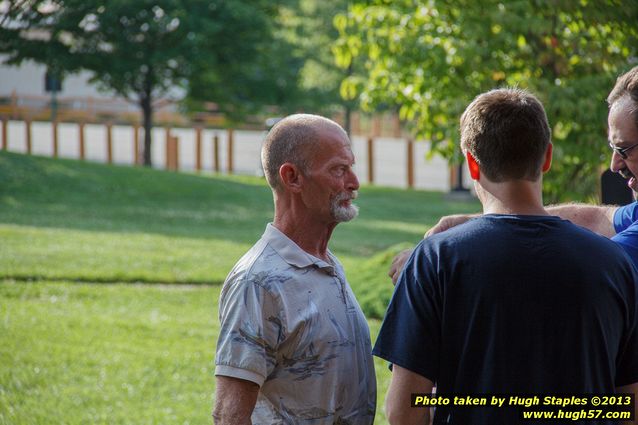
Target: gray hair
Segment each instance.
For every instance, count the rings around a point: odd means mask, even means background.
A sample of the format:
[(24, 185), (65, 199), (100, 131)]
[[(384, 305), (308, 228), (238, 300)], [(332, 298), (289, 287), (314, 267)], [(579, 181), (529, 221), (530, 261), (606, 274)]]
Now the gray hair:
[(290, 163), (299, 167), (303, 173), (308, 173), (313, 155), (320, 141), (321, 131), (328, 128), (337, 129), (347, 136), (344, 130), (335, 122), (322, 116), (307, 114), (295, 114), (284, 118), (275, 124), (266, 137), (261, 153), (261, 158), (265, 176), (271, 188), (276, 191), (281, 189), (281, 180), (279, 174), (280, 167), (285, 163)]
[(607, 102), (610, 109), (620, 100), (626, 97), (632, 100), (631, 116), (633, 116), (635, 123), (638, 127), (638, 65), (619, 77), (618, 77), (614, 87), (607, 97)]

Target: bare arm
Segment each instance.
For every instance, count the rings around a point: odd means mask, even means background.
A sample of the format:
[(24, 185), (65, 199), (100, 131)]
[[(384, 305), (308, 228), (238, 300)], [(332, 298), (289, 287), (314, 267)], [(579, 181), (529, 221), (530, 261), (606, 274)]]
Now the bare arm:
[(217, 425), (251, 425), (251, 415), (255, 406), (259, 390), (259, 386), (253, 382), (241, 379), (223, 376), (216, 376), (216, 401), (213, 413), (214, 423)]
[(395, 425), (399, 424), (404, 425), (416, 424), (421, 425), (430, 423), (429, 412), (429, 408), (411, 407), (411, 393), (422, 393), (431, 394), (434, 385), (433, 382), (426, 378), (409, 370), (393, 365), (392, 376), (386, 399), (386, 415), (390, 424)]
[(464, 223), (473, 218), (480, 216), (482, 214), (457, 214), (455, 215), (443, 216), (436, 224), (425, 233), (424, 238), (428, 237)]
[(627, 421), (626, 423), (638, 424), (638, 382), (626, 386), (616, 387), (616, 393), (625, 393), (634, 394), (634, 398), (635, 402), (634, 407), (634, 421)]
[[(611, 237), (616, 234), (613, 224), (614, 215), (618, 207), (605, 205), (601, 206), (571, 203), (569, 204), (554, 205), (546, 207), (547, 212), (573, 222), (603, 236)], [(470, 219), (478, 216), (478, 214), (468, 215), (460, 215), (443, 216), (437, 224), (430, 229), (424, 236), (427, 237), (436, 234), (463, 223)]]
[(616, 233), (613, 224), (613, 220), (614, 214), (618, 207), (614, 206), (598, 206), (583, 204), (564, 204), (545, 207), (549, 214), (556, 215), (573, 223), (586, 228), (600, 235), (607, 237), (613, 237)]
[[(613, 237), (616, 233), (613, 224), (613, 217), (618, 207), (614, 206), (598, 206), (583, 204), (561, 204), (546, 207), (547, 212), (565, 219), (605, 237)], [(430, 229), (424, 236), (427, 237), (442, 232), (465, 222), (472, 218), (476, 217), (480, 214), (476, 214), (468, 215), (461, 214), (442, 217), (437, 224)], [(388, 274), (391, 278), (394, 285), (396, 283), (405, 263), (413, 250), (405, 250), (395, 256)]]

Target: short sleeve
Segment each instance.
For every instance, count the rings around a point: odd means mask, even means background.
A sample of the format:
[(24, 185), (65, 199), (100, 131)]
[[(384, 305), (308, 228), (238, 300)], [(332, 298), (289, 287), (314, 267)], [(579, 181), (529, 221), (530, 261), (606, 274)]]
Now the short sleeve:
[(439, 357), (441, 338), (442, 295), (433, 260), (424, 254), (423, 241), (417, 247), (407, 263), (400, 277), (389, 305), (372, 354), (436, 382), (440, 361)]
[(638, 202), (635, 202), (628, 205), (620, 207), (615, 211), (613, 219), (613, 223), (616, 233), (620, 233), (627, 229), (634, 223), (638, 221)]
[(248, 380), (256, 383), (261, 386), (265, 380), (273, 370), (276, 363), (276, 351), (278, 346), (284, 338), (284, 331), (282, 311), (278, 306), (277, 298), (259, 283), (259, 279), (251, 279), (243, 277), (225, 283), (220, 300), (220, 320), (221, 326), (216, 353), (216, 367), (215, 374)]
[(615, 242), (620, 245), (629, 256), (635, 266), (638, 270), (638, 222), (634, 223), (612, 237), (611, 240)]

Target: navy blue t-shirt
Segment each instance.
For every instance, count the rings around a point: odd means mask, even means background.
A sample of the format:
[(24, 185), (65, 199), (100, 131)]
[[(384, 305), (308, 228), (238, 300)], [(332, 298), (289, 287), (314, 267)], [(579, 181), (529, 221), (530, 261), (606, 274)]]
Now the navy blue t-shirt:
[[(416, 248), (400, 276), (373, 351), (378, 356), (435, 382), (439, 394), (472, 394), (613, 393), (615, 387), (638, 382), (638, 290), (635, 271), (628, 257), (621, 248), (609, 240), (557, 217), (541, 216), (485, 215), (423, 240)], [(485, 424), (519, 423), (519, 413), (502, 409), (438, 407), (434, 423)]]

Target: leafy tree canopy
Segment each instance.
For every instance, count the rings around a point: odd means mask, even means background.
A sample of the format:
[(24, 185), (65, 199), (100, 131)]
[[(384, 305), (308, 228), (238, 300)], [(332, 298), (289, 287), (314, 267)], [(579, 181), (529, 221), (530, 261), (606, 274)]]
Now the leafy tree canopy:
[[(62, 74), (85, 68), (93, 73), (93, 82), (139, 104), (143, 112), (145, 132), (145, 163), (150, 165), (150, 134), (154, 101), (165, 95), (173, 87), (180, 86), (189, 90), (213, 87), (207, 92), (217, 96), (214, 100), (231, 110), (242, 109), (233, 106), (241, 102), (271, 100), (254, 81), (265, 83), (274, 74), (263, 69), (264, 57), (275, 44), (274, 19), (287, 1), (254, 0), (116, 0), (19, 0), (9, 3), (9, 7), (0, 18), (0, 52), (8, 54), (8, 64), (19, 64), (27, 58), (47, 65), (51, 70)], [(192, 85), (188, 83), (195, 76), (206, 76)], [(278, 40), (283, 52), (287, 51)]]
[[(328, 114), (335, 112), (339, 106), (352, 103), (344, 100), (339, 94), (340, 83), (348, 73), (336, 65), (331, 49), (339, 35), (333, 24), (334, 14), (347, 12), (347, 0), (300, 0), (284, 5), (274, 19), (273, 37), (266, 43), (261, 43), (259, 59), (248, 66), (245, 61), (227, 61), (223, 69), (212, 69), (203, 61), (191, 80), (189, 99), (194, 102), (212, 99), (225, 99), (224, 103), (232, 105), (244, 112), (258, 110), (263, 103), (277, 107), (273, 112), (281, 114), (290, 112), (303, 111)], [(229, 85), (235, 85), (237, 89), (230, 91), (225, 89)]]
[(303, 91), (308, 94), (304, 99), (303, 106), (321, 110), (328, 106), (343, 105), (347, 102), (339, 96), (339, 85), (349, 72), (337, 66), (332, 50), (334, 44), (340, 35), (333, 24), (335, 14), (347, 12), (348, 0), (333, 0), (329, 1), (313, 0), (300, 0), (299, 6), (293, 11), (286, 27), (287, 31), (285, 35), (298, 50), (300, 56), (304, 58), (303, 66), (300, 71), (300, 86)]
[(433, 141), (433, 151), (458, 159), (458, 118), (471, 99), (479, 93), (496, 87), (515, 86), (528, 89), (538, 95), (545, 105), (552, 128), (555, 147), (553, 168), (545, 180), (545, 192), (550, 201), (591, 198), (596, 195), (601, 166), (609, 157), (606, 141), (606, 97), (618, 74), (630, 68), (637, 59), (638, 35), (638, 3), (619, 0), (535, 0), (531, 1), (413, 0), (371, 0), (354, 4), (335, 20), (340, 36), (335, 52), (339, 64), (345, 68), (355, 60), (363, 62), (365, 71), (356, 73), (342, 82), (341, 93), (346, 98), (359, 98), (363, 108), (399, 107), (401, 118), (411, 126), (416, 136)]

